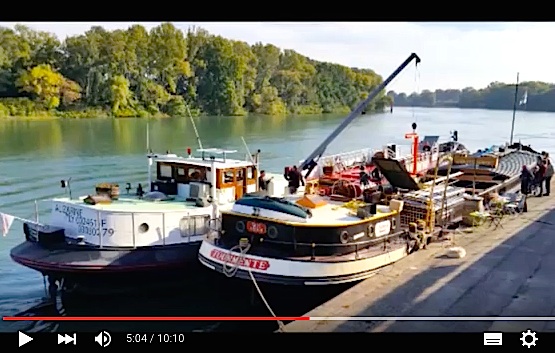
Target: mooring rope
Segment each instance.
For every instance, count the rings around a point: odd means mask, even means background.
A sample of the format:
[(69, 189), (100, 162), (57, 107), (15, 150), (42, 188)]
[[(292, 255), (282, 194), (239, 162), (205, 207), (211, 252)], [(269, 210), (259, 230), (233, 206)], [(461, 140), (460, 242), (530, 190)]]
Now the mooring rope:
[[(230, 249), (230, 253), (234, 252), (235, 250), (239, 250), (239, 257), (236, 264), (230, 263), (231, 256), (226, 256), (225, 261), (223, 265), (223, 272), (226, 276), (230, 278), (234, 276), (237, 272), (239, 268), (240, 264), (244, 259), (247, 253), (251, 246), (247, 239), (241, 239), (238, 245), (236, 245)], [(252, 282), (260, 297), (267, 309), (273, 317), (277, 318), (277, 316), (272, 309), (262, 292), (250, 268), (246, 267), (246, 269)], [(281, 320), (277, 320), (278, 327), (278, 332), (285, 332), (285, 326)]]

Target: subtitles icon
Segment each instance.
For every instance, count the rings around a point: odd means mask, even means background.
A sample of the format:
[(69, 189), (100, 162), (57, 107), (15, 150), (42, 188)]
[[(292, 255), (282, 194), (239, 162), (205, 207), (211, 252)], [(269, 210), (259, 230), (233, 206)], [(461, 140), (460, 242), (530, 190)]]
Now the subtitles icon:
[(107, 347), (111, 342), (111, 336), (108, 332), (104, 331), (101, 331), (95, 338), (95, 342), (96, 342), (102, 347)]
[(484, 332), (484, 346), (498, 345), (502, 345), (502, 332)]

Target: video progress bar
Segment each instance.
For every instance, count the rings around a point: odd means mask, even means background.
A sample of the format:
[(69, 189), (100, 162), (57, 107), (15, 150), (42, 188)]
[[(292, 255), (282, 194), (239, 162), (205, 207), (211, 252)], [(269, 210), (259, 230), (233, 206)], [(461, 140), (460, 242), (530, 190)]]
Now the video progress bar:
[(58, 316), (52, 317), (48, 316), (24, 317), (3, 317), (3, 321), (279, 321), (377, 321), (555, 321), (555, 317), (548, 316), (544, 317), (509, 317), (487, 316), (469, 316), (463, 317), (459, 316), (449, 317), (408, 317), (404, 316), (394, 317), (385, 316), (367, 317), (310, 317), (306, 316), (298, 317), (135, 317), (131, 316), (119, 317), (90, 317)]

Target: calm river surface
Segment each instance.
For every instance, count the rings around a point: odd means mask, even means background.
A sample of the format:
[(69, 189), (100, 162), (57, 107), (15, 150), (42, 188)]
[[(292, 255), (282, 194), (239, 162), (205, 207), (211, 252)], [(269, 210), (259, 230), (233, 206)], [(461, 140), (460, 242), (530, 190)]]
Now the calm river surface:
[[(33, 217), (34, 201), (63, 195), (59, 180), (72, 177), (73, 195), (90, 194), (96, 183), (104, 181), (134, 184), (147, 181), (145, 147), (147, 119), (92, 119), (88, 120), (23, 121), (0, 121), (0, 211), (26, 218)], [(361, 116), (338, 137), (329, 148), (328, 153), (371, 147), (377, 148), (388, 143), (406, 144), (404, 133), (409, 132), (412, 121), (417, 121), (420, 135), (440, 135), (447, 140), (450, 130), (459, 130), (459, 140), (472, 150), (508, 141), (511, 128), (512, 111), (406, 108), (395, 108), (393, 113)], [(283, 166), (297, 163), (315, 148), (339, 123), (344, 116), (327, 115), (279, 118), (258, 116), (242, 117), (203, 117), (195, 119), (204, 147), (237, 149), (244, 157), (245, 151), (240, 136), (245, 138), (251, 150), (262, 149), (262, 168), (281, 173)], [(9, 256), (9, 250), (23, 240), (21, 223), (15, 222), (8, 236), (0, 239), (0, 315), (12, 315), (29, 310), (29, 315), (43, 315), (31, 309), (41, 303), (44, 293), (42, 278), (38, 273), (13, 263)], [(85, 299), (81, 305), (77, 304), (77, 314), (84, 315), (94, 312), (106, 315), (220, 315), (225, 313), (215, 311), (214, 300), (225, 304), (227, 293), (223, 291), (214, 298), (205, 303), (196, 299), (188, 299), (175, 292), (172, 299), (164, 297), (111, 298), (112, 303), (90, 303)], [(197, 144), (190, 120), (185, 118), (149, 120), (152, 149), (156, 152), (170, 151), (184, 155), (187, 147), (196, 148)], [(515, 129), (515, 141), (520, 140), (536, 149), (555, 153), (555, 114), (518, 112)], [(77, 324), (61, 327), (48, 323), (29, 324), (0, 322), (0, 331), (29, 330), (74, 330), (81, 327)], [(181, 330), (205, 329), (212, 324), (203, 323), (200, 328), (190, 324)], [(42, 204), (40, 214), (43, 218), (48, 215), (47, 204)], [(83, 329), (105, 329), (105, 326), (83, 326)], [(66, 315), (77, 315), (67, 310)]]

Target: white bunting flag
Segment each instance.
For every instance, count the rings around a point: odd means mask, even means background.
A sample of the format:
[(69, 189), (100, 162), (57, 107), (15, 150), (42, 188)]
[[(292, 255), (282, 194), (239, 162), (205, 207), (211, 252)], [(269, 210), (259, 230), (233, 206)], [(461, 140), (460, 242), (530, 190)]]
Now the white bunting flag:
[(2, 232), (2, 236), (6, 236), (9, 230), (10, 229), (15, 217), (11, 215), (2, 213), (0, 213), (0, 231)]

